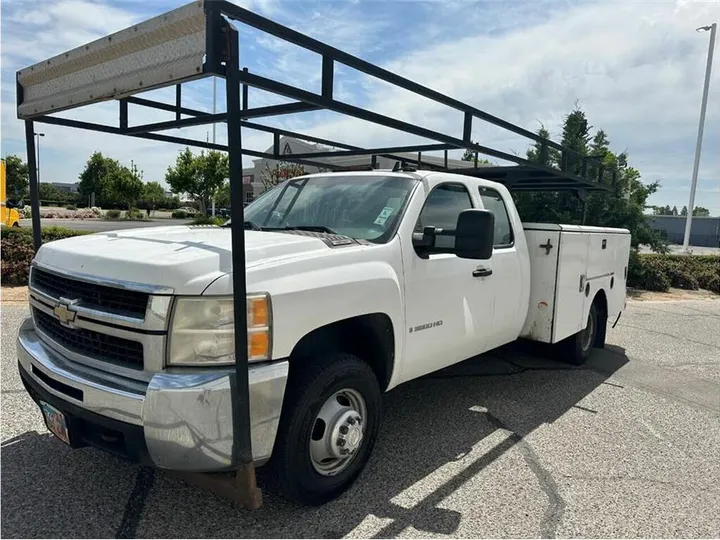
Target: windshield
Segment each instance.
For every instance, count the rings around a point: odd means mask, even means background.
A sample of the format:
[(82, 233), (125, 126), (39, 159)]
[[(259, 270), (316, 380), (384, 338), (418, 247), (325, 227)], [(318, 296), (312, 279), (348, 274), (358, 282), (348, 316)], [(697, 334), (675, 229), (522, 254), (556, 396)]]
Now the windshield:
[(245, 220), (264, 230), (302, 228), (335, 233), (375, 242), (386, 242), (393, 233), (394, 228), (415, 183), (414, 179), (408, 177), (359, 175), (349, 176), (335, 174), (326, 176), (293, 179), (277, 186), (246, 207), (244, 212)]

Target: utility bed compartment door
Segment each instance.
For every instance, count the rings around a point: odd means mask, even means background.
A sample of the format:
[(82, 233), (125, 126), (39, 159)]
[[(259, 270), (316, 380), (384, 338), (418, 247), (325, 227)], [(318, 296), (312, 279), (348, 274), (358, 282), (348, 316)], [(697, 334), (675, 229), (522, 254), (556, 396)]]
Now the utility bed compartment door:
[(560, 240), (560, 230), (539, 230), (526, 228), (525, 231), (530, 261), (531, 276), (530, 297), (527, 317), (520, 336), (529, 339), (548, 343), (552, 342), (553, 318), (553, 313), (555, 309), (555, 299), (557, 271)]
[(531, 287), (529, 308), (521, 337), (548, 343), (555, 343), (583, 329), (586, 298), (583, 291), (588, 265), (590, 234), (576, 230), (570, 232), (563, 230), (563, 226), (551, 224), (525, 224), (525, 233), (528, 244), (531, 270)]
[(591, 235), (587, 233), (563, 231), (560, 235), (559, 257), (555, 309), (555, 318), (553, 329), (552, 342), (555, 343), (580, 331), (585, 327), (586, 302), (593, 301), (584, 294), (588, 266), (589, 248)]

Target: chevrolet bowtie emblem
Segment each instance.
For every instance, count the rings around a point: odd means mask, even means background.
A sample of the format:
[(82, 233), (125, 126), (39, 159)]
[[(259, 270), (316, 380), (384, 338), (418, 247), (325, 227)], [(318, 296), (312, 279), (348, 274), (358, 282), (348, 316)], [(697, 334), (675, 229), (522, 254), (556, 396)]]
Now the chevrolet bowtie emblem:
[(67, 304), (62, 303), (54, 306), (53, 312), (62, 325), (68, 325), (74, 321), (77, 313), (74, 311), (70, 310)]

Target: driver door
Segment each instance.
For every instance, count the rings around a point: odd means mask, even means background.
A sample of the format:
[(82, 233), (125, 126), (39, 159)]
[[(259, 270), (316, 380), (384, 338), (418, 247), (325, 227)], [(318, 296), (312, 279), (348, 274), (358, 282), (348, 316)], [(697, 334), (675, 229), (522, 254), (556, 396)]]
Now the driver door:
[[(486, 349), (493, 326), (494, 295), (492, 289), (492, 259), (484, 261), (460, 258), (453, 254), (431, 254), (423, 259), (413, 247), (411, 240), (402, 243), (405, 278), (406, 342), (402, 379), (408, 380), (456, 363), (480, 353)], [(469, 186), (456, 181), (439, 183), (428, 194), (415, 226), (415, 231), (420, 233), (425, 225), (454, 230), (461, 211), (478, 206)], [(454, 247), (454, 237), (437, 236), (436, 247)]]

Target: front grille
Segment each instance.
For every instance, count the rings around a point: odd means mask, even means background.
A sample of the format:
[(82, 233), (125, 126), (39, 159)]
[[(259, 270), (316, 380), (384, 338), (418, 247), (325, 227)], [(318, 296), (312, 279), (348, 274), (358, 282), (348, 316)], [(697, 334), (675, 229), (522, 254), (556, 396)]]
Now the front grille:
[(42, 311), (34, 309), (34, 317), (37, 328), (59, 344), (72, 352), (98, 360), (115, 364), (119, 366), (137, 370), (143, 370), (143, 345), (138, 342), (86, 329), (70, 328), (61, 325), (58, 320)]
[(35, 268), (32, 272), (32, 287), (52, 296), (58, 298), (78, 299), (84, 306), (128, 315), (140, 318), (144, 318), (150, 294), (96, 284), (77, 280)]

